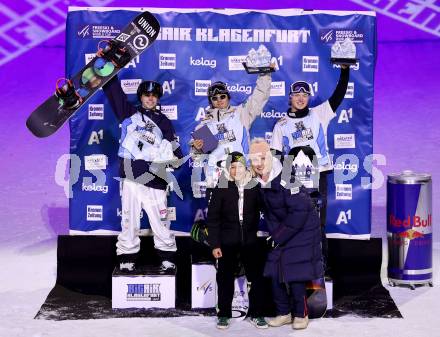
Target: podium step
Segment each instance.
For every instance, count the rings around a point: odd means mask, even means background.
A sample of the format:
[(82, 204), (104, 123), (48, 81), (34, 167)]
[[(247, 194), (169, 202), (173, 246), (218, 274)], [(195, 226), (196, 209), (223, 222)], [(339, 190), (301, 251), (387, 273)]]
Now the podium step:
[(125, 271), (120, 271), (118, 267), (115, 268), (112, 275), (112, 308), (175, 308), (176, 279), (175, 270), (169, 270), (163, 273), (158, 267), (141, 265), (134, 271), (129, 272)]
[(193, 263), (191, 267), (191, 306), (193, 309), (200, 308), (215, 308), (216, 304), (217, 285), (216, 282), (216, 269), (211, 261)]

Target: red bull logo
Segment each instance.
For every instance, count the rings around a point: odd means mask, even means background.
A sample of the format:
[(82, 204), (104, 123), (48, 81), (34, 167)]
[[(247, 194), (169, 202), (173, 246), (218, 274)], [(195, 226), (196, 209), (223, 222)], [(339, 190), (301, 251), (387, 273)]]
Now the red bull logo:
[(426, 227), (432, 228), (432, 214), (428, 214), (427, 218), (423, 218), (420, 216), (409, 216), (404, 219), (400, 219), (395, 216), (394, 214), (390, 214), (389, 219), (389, 224), (391, 227), (400, 228), (428, 228)]
[(422, 237), (424, 237), (424, 234), (413, 230), (414, 229), (409, 229), (411, 230), (403, 231), (405, 232), (396, 233), (396, 236), (400, 238), (405, 238), (411, 240), (416, 239)]

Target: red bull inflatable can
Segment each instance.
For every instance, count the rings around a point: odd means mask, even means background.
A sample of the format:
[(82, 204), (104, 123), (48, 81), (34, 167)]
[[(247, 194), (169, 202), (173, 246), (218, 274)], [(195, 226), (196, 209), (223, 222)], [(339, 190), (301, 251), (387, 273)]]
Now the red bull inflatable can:
[(398, 174), (389, 174), (387, 182), (387, 231), (389, 260), (388, 265), (388, 278), (391, 286), (404, 284), (409, 285), (413, 290), (417, 284), (427, 284), (432, 286), (432, 277), (433, 273), (432, 262), (433, 223), (432, 216), (432, 186), (431, 175), (415, 173), (411, 171), (404, 171)]

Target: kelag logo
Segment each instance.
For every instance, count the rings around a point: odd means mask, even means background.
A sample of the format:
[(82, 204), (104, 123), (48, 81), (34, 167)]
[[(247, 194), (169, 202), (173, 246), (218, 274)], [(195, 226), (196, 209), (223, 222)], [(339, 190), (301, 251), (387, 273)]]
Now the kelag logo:
[(89, 192), (100, 192), (104, 194), (107, 194), (108, 192), (108, 186), (106, 185), (98, 185), (95, 183), (89, 185), (85, 183), (83, 183), (82, 186), (82, 191)]
[(252, 91), (252, 87), (250, 86), (241, 85), (237, 83), (232, 85), (227, 84), (227, 89), (228, 87), (229, 92), (239, 92), (244, 93), (250, 95)]
[(336, 42), (341, 42), (348, 38), (355, 43), (364, 43), (364, 33), (358, 30), (342, 29), (337, 29), (331, 28), (333, 29), (320, 29), (320, 38), (321, 42), (328, 44), (332, 44)]
[(279, 118), (284, 117), (286, 116), (286, 112), (282, 112), (276, 111), (273, 109), (269, 111), (263, 111), (260, 116), (262, 117), (260, 118)]
[(358, 165), (356, 164), (347, 163), (343, 162), (345, 163), (338, 163), (334, 164), (334, 170), (343, 171), (347, 171), (345, 170), (355, 173), (358, 171)]
[(191, 55), (189, 64), (192, 66), (206, 66), (212, 68), (216, 68), (216, 60), (214, 59), (206, 59), (202, 57), (198, 59), (194, 58)]

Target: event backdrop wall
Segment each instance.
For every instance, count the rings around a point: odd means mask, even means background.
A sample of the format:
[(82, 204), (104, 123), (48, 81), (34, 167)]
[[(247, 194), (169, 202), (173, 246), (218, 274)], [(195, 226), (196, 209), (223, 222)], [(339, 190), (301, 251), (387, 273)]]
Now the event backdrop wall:
[[(177, 10), (167, 12), (155, 9), (162, 28), (160, 37), (146, 52), (125, 67), (119, 74), (121, 85), (131, 103), (137, 104), (135, 95), (138, 84), (144, 79), (153, 79), (163, 84), (164, 95), (161, 101), (163, 112), (172, 120), (185, 155), (189, 153), (190, 133), (204, 116), (204, 109), (207, 105), (206, 90), (211, 81), (221, 80), (228, 84), (233, 104), (240, 104), (250, 94), (255, 84), (256, 76), (246, 74), (241, 64), (249, 49), (264, 44), (278, 60), (281, 69), (272, 75), (272, 85), (270, 99), (250, 130), (251, 137), (258, 136), (270, 139), (274, 123), (287, 111), (289, 84), (299, 79), (312, 83), (311, 107), (329, 98), (336, 85), (340, 70), (329, 62), (331, 45), (349, 36), (355, 42), (359, 61), (351, 70), (347, 94), (328, 128), (328, 143), (335, 167), (334, 173), (329, 176), (327, 231), (329, 237), (369, 238), (371, 226), (371, 183), (375, 180), (372, 174), (373, 114), (373, 91), (376, 54), (376, 20), (374, 12), (345, 12), (288, 10), (260, 12), (238, 11), (203, 11)], [(74, 234), (83, 233), (114, 233), (120, 230), (120, 202), (117, 153), (120, 130), (117, 119), (101, 90), (70, 120), (71, 138), (71, 165), (70, 232)], [(132, 10), (119, 10), (70, 8), (67, 20), (66, 57), (66, 76), (73, 76), (96, 53), (98, 41), (113, 37), (137, 14)], [(206, 204), (203, 198), (194, 198), (191, 183), (192, 162), (189, 158), (180, 168), (169, 173), (175, 176), (182, 193), (178, 197), (176, 185), (169, 199), (169, 217), (172, 222), (172, 229), (179, 232), (188, 232), (193, 222), (206, 216)], [(147, 216), (143, 216), (142, 228), (148, 228)]]

